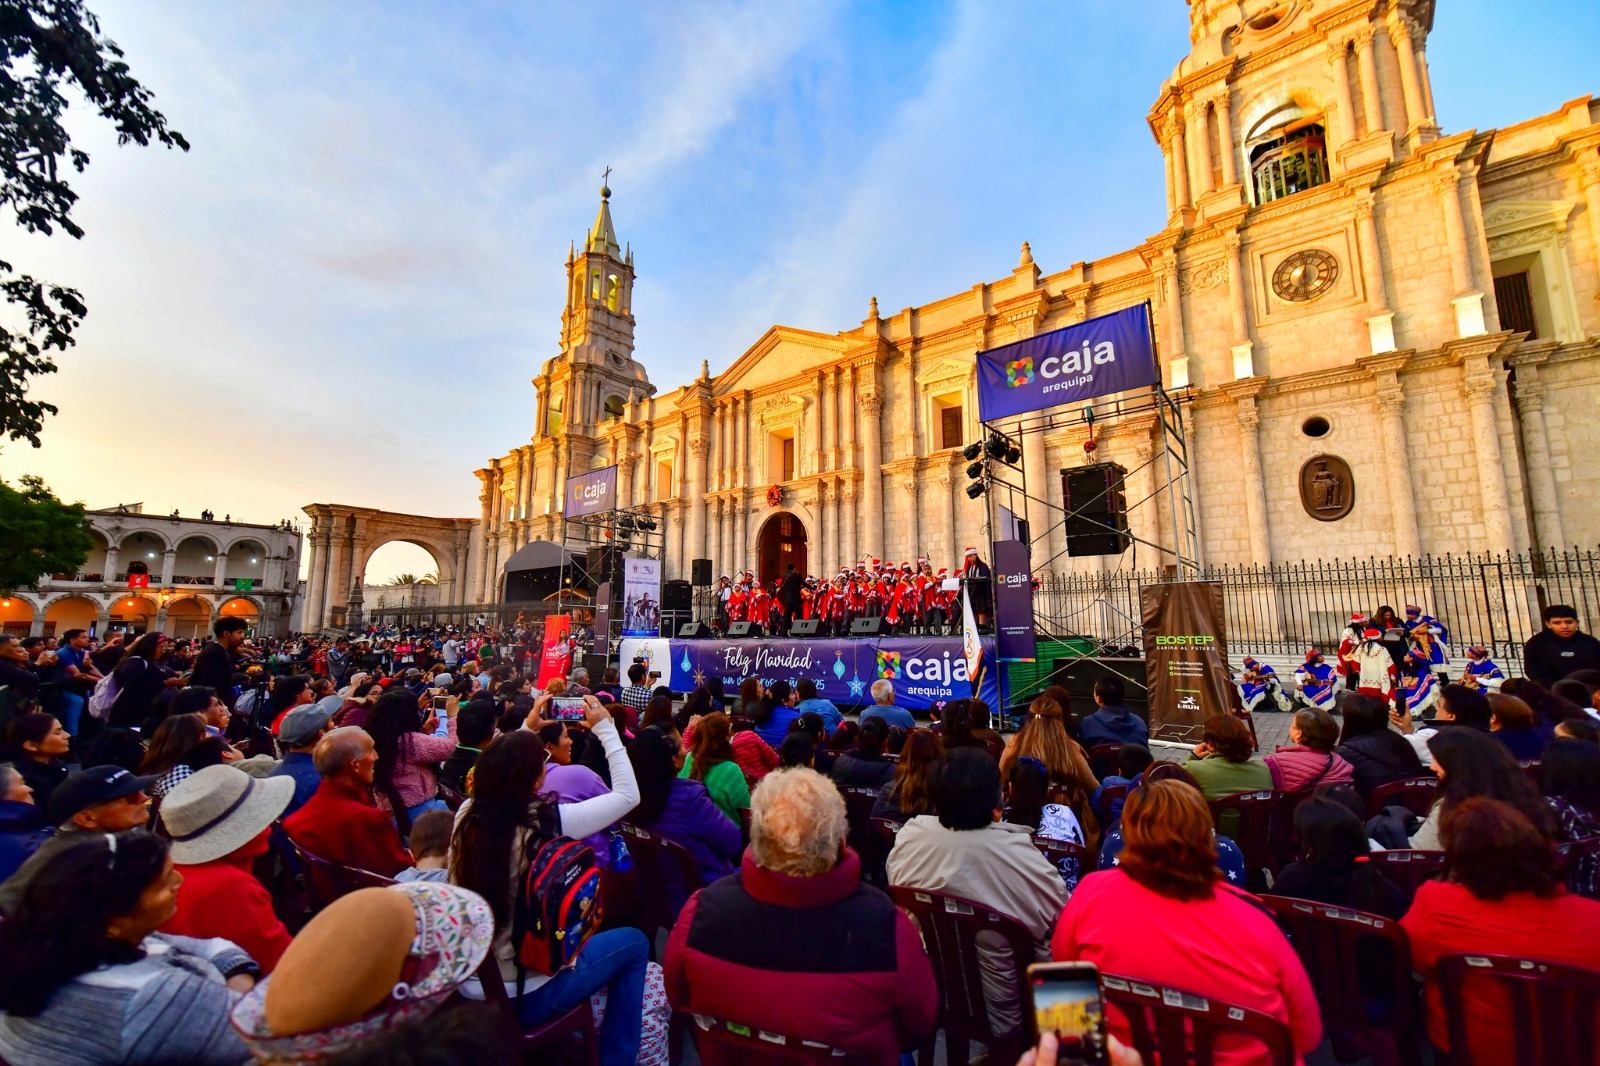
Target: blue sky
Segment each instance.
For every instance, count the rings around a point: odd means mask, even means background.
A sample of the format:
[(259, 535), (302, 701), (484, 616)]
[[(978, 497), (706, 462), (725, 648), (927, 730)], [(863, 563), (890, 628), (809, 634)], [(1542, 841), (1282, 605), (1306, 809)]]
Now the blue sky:
[[(1025, 238), (1046, 272), (1135, 245), (1162, 225), (1162, 165), (1143, 117), (1187, 45), (1188, 9), (1180, 0), (851, 4), (836, 1), (662, 4), (189, 3), (99, 0), (103, 23), (194, 151), (117, 149), (104, 126), (79, 113), (74, 125), (94, 162), (76, 182), (86, 239), (43, 241), (8, 232), (7, 259), (83, 290), (92, 311), (78, 345), (36, 392), (61, 406), (38, 451), (13, 443), (0, 452), (0, 476), (39, 472), (65, 497), (277, 520), (316, 500), (433, 514), (477, 514), (475, 466), (529, 438), (536, 366), (555, 353), (567, 247), (593, 220), (601, 169), (610, 164), (616, 228), (636, 253), (638, 356), (662, 389), (691, 378), (703, 358), (723, 370), (773, 322), (826, 331), (856, 327), (874, 294), (886, 314), (1007, 274)], [(1589, 0), (1441, 0), (1428, 51), (1440, 120), (1446, 131), (1511, 124), (1600, 89), (1592, 54), (1600, 40), (1600, 6)]]

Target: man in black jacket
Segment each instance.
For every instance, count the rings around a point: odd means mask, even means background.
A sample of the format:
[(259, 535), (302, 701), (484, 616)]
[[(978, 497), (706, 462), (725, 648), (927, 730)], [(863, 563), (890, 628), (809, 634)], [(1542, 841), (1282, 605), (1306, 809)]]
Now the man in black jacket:
[(248, 624), (243, 618), (230, 616), (218, 619), (213, 628), (216, 639), (205, 646), (197, 658), (190, 674), (189, 686), (210, 686), (231, 709), (234, 703), (233, 676), (238, 670), (235, 654), (244, 643)]
[(1524, 675), (1548, 688), (1575, 671), (1600, 669), (1600, 640), (1580, 631), (1576, 610), (1568, 605), (1557, 604), (1546, 607), (1541, 615), (1545, 628), (1527, 641), (1524, 647)]
[(804, 582), (802, 575), (797, 571), (793, 564), (789, 564), (779, 589), (778, 598), (783, 614), (786, 635), (794, 620), (803, 610), (802, 590)]

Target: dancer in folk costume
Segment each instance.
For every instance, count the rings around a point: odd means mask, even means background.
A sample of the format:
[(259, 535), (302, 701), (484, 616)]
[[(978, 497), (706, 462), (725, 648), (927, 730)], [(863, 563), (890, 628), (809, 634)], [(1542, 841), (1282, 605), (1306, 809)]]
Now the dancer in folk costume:
[(1481, 645), (1475, 645), (1466, 649), (1469, 661), (1460, 682), (1470, 688), (1497, 691), (1507, 676), (1490, 657), (1488, 649)]
[(1288, 701), (1282, 692), (1282, 688), (1272, 667), (1246, 655), (1243, 660), (1245, 671), (1240, 687), (1243, 705), (1247, 711), (1287, 711), (1291, 709)]
[(1436, 705), (1440, 698), (1441, 683), (1437, 675), (1430, 670), (1423, 670), (1405, 678), (1403, 696), (1406, 709), (1414, 720), (1422, 720), (1428, 711)]
[(1313, 707), (1331, 711), (1333, 705), (1333, 692), (1336, 675), (1333, 667), (1325, 662), (1323, 654), (1318, 648), (1307, 649), (1304, 664), (1296, 670), (1294, 675), (1303, 701)]
[(1413, 631), (1417, 625), (1427, 625), (1435, 627), (1435, 635), (1438, 641), (1446, 645), (1449, 645), (1449, 631), (1447, 627), (1432, 616), (1425, 613), (1418, 607), (1414, 605), (1409, 605), (1405, 607), (1406, 628)]
[(745, 621), (749, 598), (749, 586), (742, 581), (731, 587), (726, 602), (726, 614), (729, 624)]
[(1409, 658), (1417, 671), (1444, 675), (1444, 679), (1448, 682), (1448, 649), (1437, 637), (1439, 626), (1435, 621), (1417, 623), (1410, 631), (1410, 642)]
[(883, 615), (892, 633), (900, 630), (901, 623), (899, 574), (892, 565), (887, 569), (879, 585), (879, 593), (883, 606)]
[(1390, 701), (1397, 689), (1399, 674), (1393, 658), (1381, 640), (1382, 632), (1374, 628), (1368, 628), (1363, 631), (1361, 643), (1351, 658), (1356, 667), (1356, 689), (1363, 694)]
[(1337, 674), (1344, 679), (1346, 691), (1353, 691), (1358, 687), (1360, 669), (1355, 657), (1362, 644), (1364, 631), (1367, 627), (1367, 617), (1364, 613), (1359, 612), (1351, 614), (1346, 633), (1341, 641), (1337, 653)]

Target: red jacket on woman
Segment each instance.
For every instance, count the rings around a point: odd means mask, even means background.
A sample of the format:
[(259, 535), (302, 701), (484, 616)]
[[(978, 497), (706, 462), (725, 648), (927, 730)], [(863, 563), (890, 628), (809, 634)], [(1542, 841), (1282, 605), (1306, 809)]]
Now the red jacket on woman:
[(178, 894), (176, 915), (160, 928), (162, 932), (202, 939), (219, 937), (233, 942), (250, 955), (261, 969), (262, 976), (270, 975), (292, 938), (273, 910), (271, 895), (251, 871), (254, 860), (267, 852), (269, 830), (264, 830), (254, 840), (226, 856), (209, 862), (191, 865), (174, 864), (185, 880)]
[[(848, 1053), (839, 1065), (896, 1063), (901, 1050), (913, 1047), (932, 1030), (939, 1001), (932, 968), (913, 923), (879, 890), (860, 881), (860, 860), (851, 849), (833, 869), (817, 877), (792, 877), (760, 867), (747, 848), (739, 875), (727, 877), (695, 893), (682, 911), (670, 937), (664, 962), (666, 991), (672, 1007), (828, 1045)], [(732, 1061), (709, 1043), (700, 1048), (705, 1066), (721, 1066)]]

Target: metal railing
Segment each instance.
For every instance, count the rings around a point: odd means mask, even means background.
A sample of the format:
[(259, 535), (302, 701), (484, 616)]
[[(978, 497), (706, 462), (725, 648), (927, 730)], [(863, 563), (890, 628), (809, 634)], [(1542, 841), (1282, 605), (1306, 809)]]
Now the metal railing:
[[(1553, 602), (1573, 605), (1584, 629), (1592, 632), (1600, 619), (1600, 551), (1575, 549), (1564, 551), (1261, 564), (1203, 567), (1197, 577), (1222, 583), (1229, 645), (1263, 654), (1300, 655), (1312, 644), (1328, 649), (1338, 644), (1353, 612), (1373, 613), (1389, 605), (1403, 621), (1406, 605), (1416, 605), (1448, 627), (1451, 652), (1460, 656), (1468, 645), (1483, 644), (1504, 668), (1519, 666), (1521, 645), (1541, 628), (1540, 610)], [(1083, 635), (1113, 646), (1140, 645), (1139, 586), (1174, 579), (1163, 570), (1120, 570), (1101, 574), (1053, 575), (1042, 579), (1035, 597), (1036, 626), (1043, 636)]]

